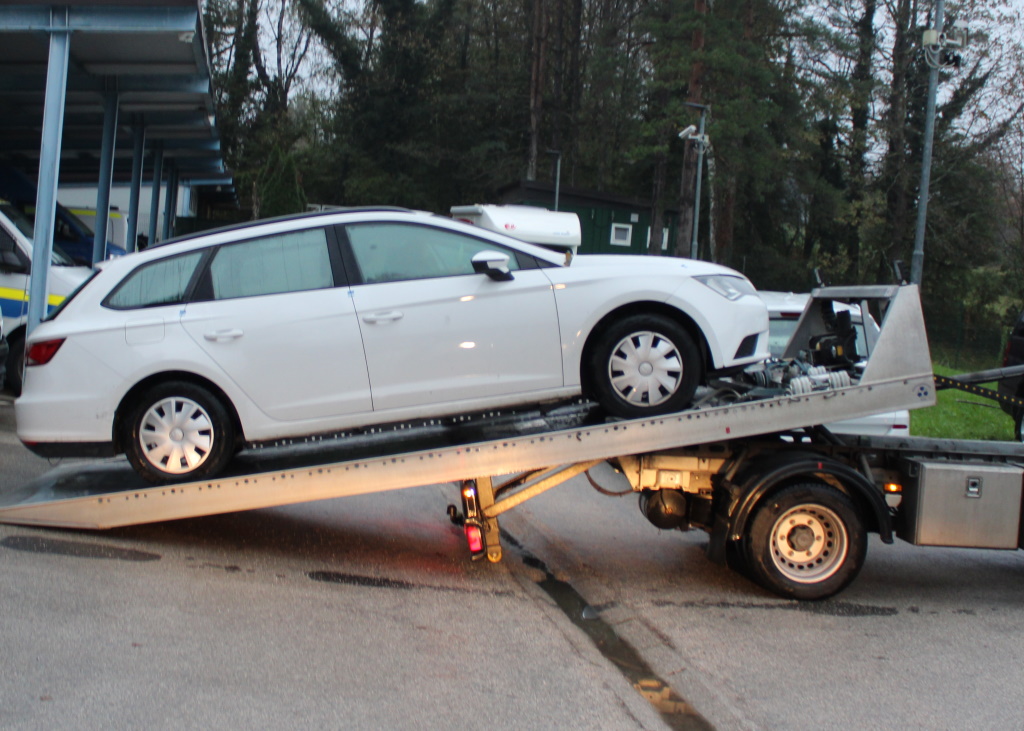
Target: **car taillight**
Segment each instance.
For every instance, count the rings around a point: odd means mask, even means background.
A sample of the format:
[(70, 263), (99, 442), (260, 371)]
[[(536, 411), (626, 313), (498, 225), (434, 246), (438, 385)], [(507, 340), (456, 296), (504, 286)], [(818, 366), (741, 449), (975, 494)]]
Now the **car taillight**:
[(26, 354), (26, 366), (43, 365), (47, 364), (55, 355), (64, 342), (64, 339), (56, 339), (54, 340), (42, 341), (30, 344)]

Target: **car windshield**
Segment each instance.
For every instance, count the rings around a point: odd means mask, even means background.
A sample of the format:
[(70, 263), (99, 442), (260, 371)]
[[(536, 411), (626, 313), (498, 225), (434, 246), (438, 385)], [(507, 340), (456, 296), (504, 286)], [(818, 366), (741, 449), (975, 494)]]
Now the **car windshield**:
[[(31, 219), (15, 206), (6, 200), (0, 200), (0, 213), (4, 214), (26, 238), (29, 242), (33, 242), (34, 232), (34, 225)], [(64, 251), (56, 242), (51, 253), (51, 265), (58, 266), (76, 266), (75, 262)]]
[[(771, 356), (778, 359), (782, 358), (787, 346), (795, 331), (800, 318), (800, 313), (771, 313), (769, 323), (769, 340), (768, 345)], [(855, 343), (856, 355), (860, 357), (867, 357), (868, 352), (863, 322), (859, 314), (854, 312), (852, 323), (856, 332), (856, 339)]]
[(0, 210), (15, 226), (23, 235), (31, 241), (34, 234), (33, 222), (24, 213), (11, 203), (5, 200), (0, 200)]

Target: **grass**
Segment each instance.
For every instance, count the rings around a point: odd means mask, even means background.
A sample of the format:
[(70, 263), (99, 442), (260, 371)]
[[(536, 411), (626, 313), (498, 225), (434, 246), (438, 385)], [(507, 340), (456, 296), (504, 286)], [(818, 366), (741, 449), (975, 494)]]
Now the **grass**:
[[(1012, 418), (1000, 408), (998, 402), (952, 388), (937, 392), (937, 405), (924, 409), (919, 409), (911, 412), (911, 435), (947, 438), (989, 440), (1014, 441), (1014, 427)], [(963, 369), (955, 369), (935, 364), (935, 374), (949, 376), (963, 372)], [(995, 390), (998, 385), (990, 383), (981, 386)]]

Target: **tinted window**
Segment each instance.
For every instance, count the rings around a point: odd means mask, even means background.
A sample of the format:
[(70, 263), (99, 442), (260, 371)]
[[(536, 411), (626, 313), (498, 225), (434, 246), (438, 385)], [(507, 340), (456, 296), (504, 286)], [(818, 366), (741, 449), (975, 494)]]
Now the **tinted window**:
[(201, 251), (160, 260), (143, 266), (131, 273), (106, 300), (106, 306), (116, 309), (132, 309), (158, 306), (183, 302), (191, 279), (203, 255)]
[(273, 236), (237, 244), (222, 246), (216, 253), (210, 267), (209, 276), (211, 289), (208, 293), (215, 299), (226, 299), (328, 288), (334, 284), (326, 234), (322, 228)]
[(347, 226), (346, 231), (353, 254), (364, 282), (375, 283), (473, 274), (472, 257), (482, 251), (496, 251), (510, 255), (509, 268), (515, 270), (520, 268), (514, 251), (493, 243), (441, 229), (396, 223), (369, 223)]

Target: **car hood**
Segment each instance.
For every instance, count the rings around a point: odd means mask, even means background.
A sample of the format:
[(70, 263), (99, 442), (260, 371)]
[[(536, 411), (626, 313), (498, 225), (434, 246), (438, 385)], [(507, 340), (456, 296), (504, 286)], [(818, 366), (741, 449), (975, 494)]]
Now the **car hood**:
[(627, 270), (632, 273), (643, 271), (663, 274), (674, 270), (684, 276), (696, 276), (720, 274), (743, 277), (739, 272), (724, 266), (703, 261), (673, 257), (625, 255), (599, 255), (583, 254), (573, 258), (569, 268), (606, 269)]

